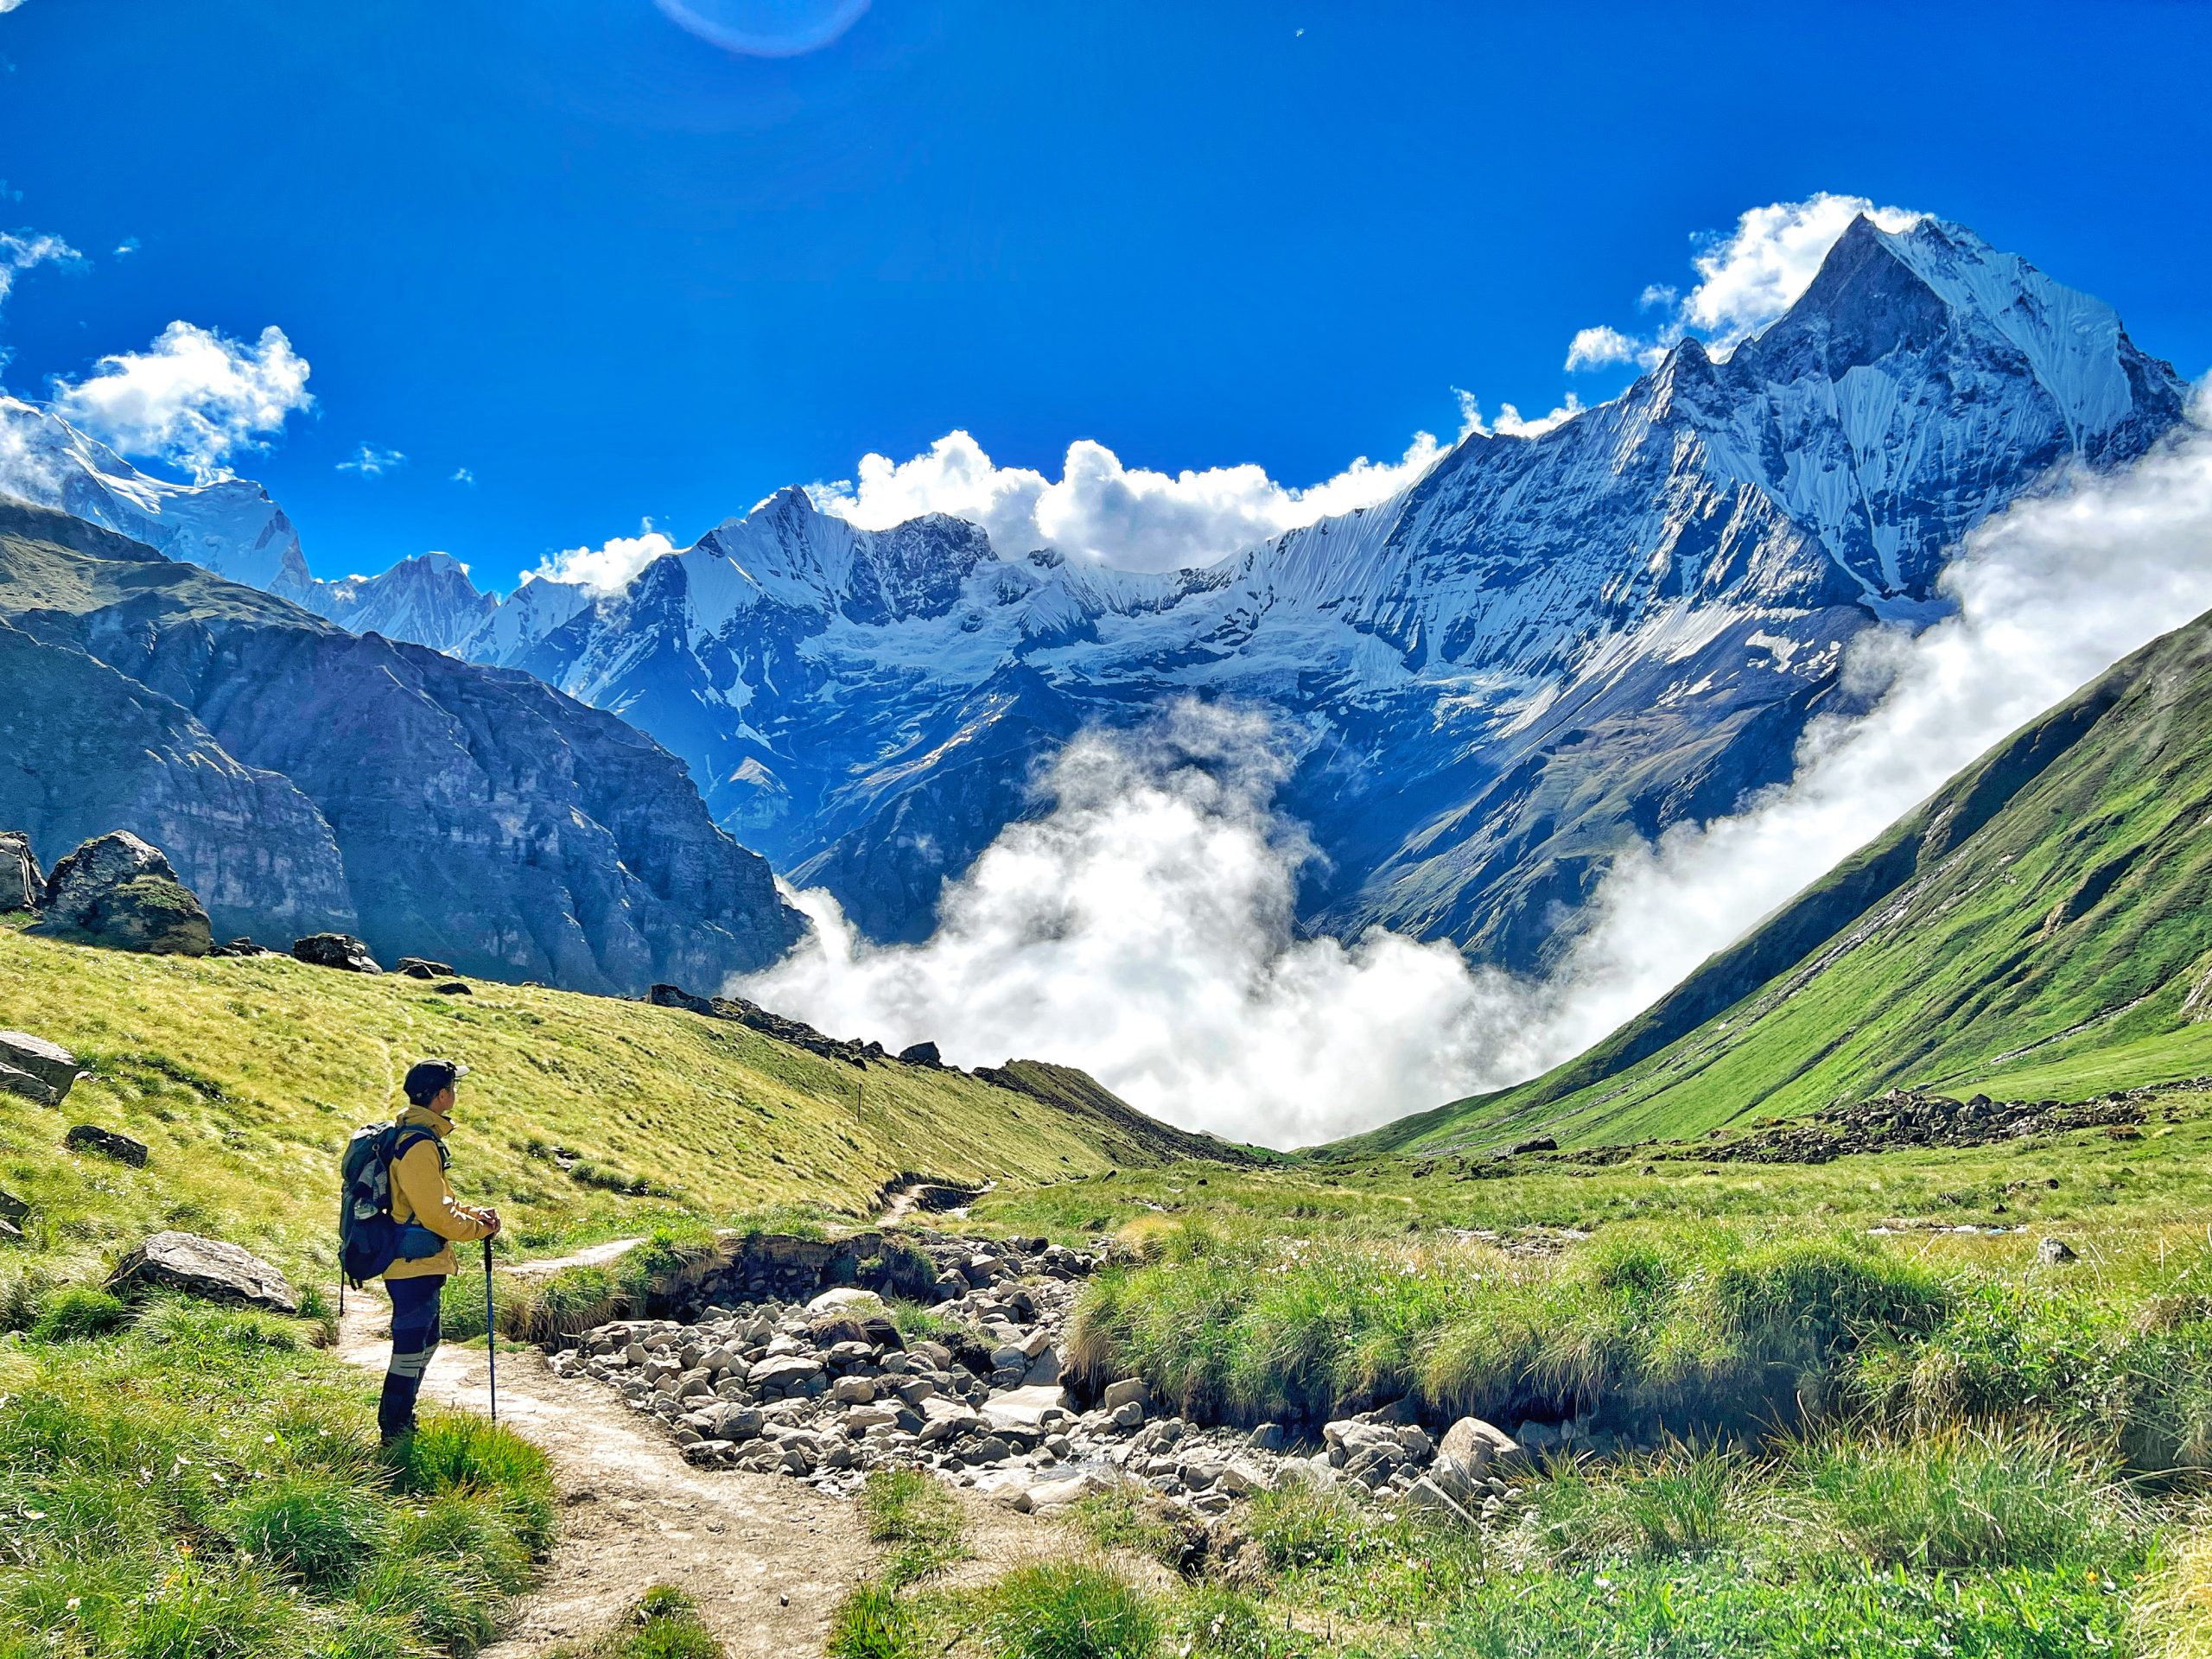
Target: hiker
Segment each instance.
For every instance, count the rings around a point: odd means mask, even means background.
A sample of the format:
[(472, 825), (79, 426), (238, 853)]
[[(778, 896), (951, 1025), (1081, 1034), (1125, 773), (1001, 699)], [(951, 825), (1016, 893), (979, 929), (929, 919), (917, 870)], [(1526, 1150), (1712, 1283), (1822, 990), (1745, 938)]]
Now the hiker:
[(397, 1257), (383, 1273), (391, 1301), (392, 1351), (378, 1409), (379, 1435), (386, 1446), (415, 1429), (414, 1410), (424, 1373), (440, 1343), (440, 1294), (447, 1277), (459, 1270), (452, 1243), (497, 1236), (502, 1226), (495, 1211), (459, 1204), (448, 1182), (445, 1139), (451, 1130), (456, 1084), (468, 1068), (448, 1059), (423, 1059), (410, 1069), (402, 1085), (410, 1104), (398, 1116), (390, 1169), (391, 1217), (397, 1225)]

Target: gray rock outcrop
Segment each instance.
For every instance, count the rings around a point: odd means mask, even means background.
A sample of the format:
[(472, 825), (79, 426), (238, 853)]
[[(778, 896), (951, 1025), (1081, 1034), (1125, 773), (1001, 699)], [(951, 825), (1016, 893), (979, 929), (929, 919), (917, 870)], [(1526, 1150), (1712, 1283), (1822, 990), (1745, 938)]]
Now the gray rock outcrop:
[(41, 917), (34, 932), (137, 951), (197, 957), (207, 955), (214, 943), (207, 913), (161, 850), (127, 830), (114, 830), (86, 841), (57, 863), (48, 877)]
[[(74, 1054), (58, 1045), (29, 1033), (14, 1031), (0, 1031), (0, 1088), (52, 1104), (58, 1104), (74, 1084), (81, 1064)], [(23, 1081), (36, 1087), (23, 1086)]]
[(122, 1295), (159, 1287), (182, 1292), (203, 1299), (257, 1306), (289, 1314), (298, 1313), (298, 1298), (283, 1273), (238, 1244), (180, 1231), (164, 1231), (152, 1235), (124, 1257), (107, 1281), (108, 1288)]
[(0, 914), (35, 911), (43, 900), (44, 880), (26, 831), (0, 830)]
[(359, 938), (341, 933), (324, 932), (296, 939), (291, 949), (292, 957), (304, 963), (364, 975), (380, 975), (385, 971), (375, 960), (367, 945)]

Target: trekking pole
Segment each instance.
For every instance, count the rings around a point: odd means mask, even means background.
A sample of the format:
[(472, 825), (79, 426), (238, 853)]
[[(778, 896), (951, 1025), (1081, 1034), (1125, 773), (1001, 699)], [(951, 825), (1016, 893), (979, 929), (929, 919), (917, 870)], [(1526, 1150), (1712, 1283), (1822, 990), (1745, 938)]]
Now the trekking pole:
[(495, 1424), (497, 1421), (496, 1374), (496, 1330), (494, 1322), (492, 1240), (488, 1236), (484, 1239), (484, 1262), (486, 1313), (487, 1382), (490, 1399), (490, 1419)]

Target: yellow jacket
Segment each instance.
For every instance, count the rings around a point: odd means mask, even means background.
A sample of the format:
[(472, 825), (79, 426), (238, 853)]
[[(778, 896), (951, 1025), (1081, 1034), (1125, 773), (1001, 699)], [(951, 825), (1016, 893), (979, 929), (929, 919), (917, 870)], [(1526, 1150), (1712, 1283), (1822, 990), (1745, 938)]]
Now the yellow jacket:
[[(395, 1262), (384, 1275), (388, 1280), (456, 1274), (459, 1269), (451, 1243), (477, 1240), (487, 1235), (488, 1227), (461, 1209), (445, 1177), (439, 1146), (419, 1139), (390, 1165), (392, 1217), (400, 1224), (416, 1223), (449, 1242), (434, 1255)], [(427, 1108), (410, 1105), (397, 1120), (404, 1127), (425, 1127), (441, 1144), (452, 1129), (450, 1119)]]

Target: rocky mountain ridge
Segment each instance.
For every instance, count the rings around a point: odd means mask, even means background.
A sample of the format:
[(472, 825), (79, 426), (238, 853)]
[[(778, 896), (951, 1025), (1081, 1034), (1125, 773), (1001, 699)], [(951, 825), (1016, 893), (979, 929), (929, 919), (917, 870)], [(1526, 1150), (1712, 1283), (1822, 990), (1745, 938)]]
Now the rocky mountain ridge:
[(383, 957), (421, 950), (486, 978), (537, 979), (570, 988), (641, 994), (657, 979), (681, 976), (713, 982), (776, 960), (797, 938), (802, 923), (777, 897), (766, 864), (715, 827), (677, 760), (613, 716), (575, 702), (528, 676), (480, 668), (423, 647), (348, 633), (290, 604), (56, 512), (0, 502), (0, 668), (12, 694), (0, 711), (0, 823), (22, 826), (42, 860), (122, 825), (158, 845), (206, 905), (217, 932), (288, 939), (321, 930), (360, 935)]
[(865, 531), (787, 489), (648, 567), (613, 595), (535, 580), (492, 607), (455, 572), (403, 568), (346, 587), (344, 614), (410, 629), (469, 658), (521, 669), (634, 723), (685, 760), (715, 818), (806, 885), (825, 885), (871, 937), (912, 940), (931, 931), (938, 893), (1008, 821), (1043, 810), (1030, 787), (1039, 763), (1084, 726), (1130, 727), (1185, 695), (1267, 708), (1293, 767), (1277, 804), (1309, 825), (1320, 854), (1305, 873), (1300, 920), (1344, 935), (1379, 924), (1524, 969), (1557, 950), (1614, 853), (1674, 823), (1715, 817), (1785, 774), (1807, 720), (1843, 696), (1838, 673), (1847, 641), (1879, 620), (1924, 621), (1942, 613), (1941, 569), (1973, 525), (2065, 466), (2124, 463), (2183, 419), (2186, 389), (2171, 368), (2138, 350), (2111, 309), (1955, 226), (1930, 219), (1897, 233), (1855, 222), (1789, 313), (1724, 357), (1688, 338), (1620, 396), (1535, 437), (1473, 434), (1400, 495), (1198, 569), (1141, 575), (991, 544), (977, 527), (939, 516)]

